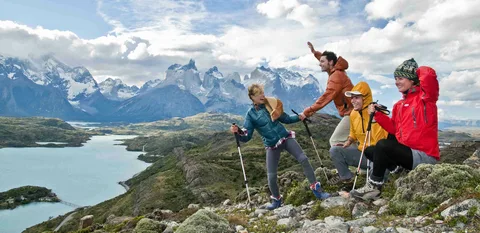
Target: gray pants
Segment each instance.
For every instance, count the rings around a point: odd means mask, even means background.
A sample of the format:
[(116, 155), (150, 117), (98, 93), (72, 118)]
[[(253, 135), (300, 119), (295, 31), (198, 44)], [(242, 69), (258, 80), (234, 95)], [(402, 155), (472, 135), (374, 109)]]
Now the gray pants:
[[(341, 179), (345, 180), (353, 178), (353, 173), (349, 170), (349, 166), (357, 167), (360, 160), (361, 152), (357, 149), (357, 144), (353, 144), (348, 147), (344, 148), (341, 146), (332, 146), (330, 149), (330, 155), (333, 162), (336, 168)], [(362, 162), (360, 168), (363, 169), (367, 169), (367, 158), (363, 156)]]
[(413, 160), (412, 165), (412, 170), (416, 168), (418, 165), (423, 164), (436, 164), (438, 161), (433, 157), (426, 154), (425, 152), (413, 149), (411, 149), (412, 151), (412, 156)]
[(329, 141), (330, 142), (330, 146), (333, 146), (337, 144), (343, 144), (347, 139), (349, 135), (350, 129), (350, 116), (344, 116), (336, 127)]
[(315, 177), (314, 171), (305, 154), (298, 143), (294, 138), (289, 138), (282, 144), (275, 149), (266, 149), (266, 161), (267, 171), (268, 183), (271, 193), (275, 198), (280, 196), (277, 180), (277, 176), (278, 166), (280, 158), (280, 154), (283, 150), (287, 150), (303, 167), (304, 173), (308, 180), (311, 185), (317, 181)]

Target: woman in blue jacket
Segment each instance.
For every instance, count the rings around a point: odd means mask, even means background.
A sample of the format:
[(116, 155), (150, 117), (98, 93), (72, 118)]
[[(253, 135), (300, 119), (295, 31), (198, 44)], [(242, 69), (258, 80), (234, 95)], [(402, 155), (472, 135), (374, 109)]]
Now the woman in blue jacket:
[(266, 160), (268, 184), (271, 192), (272, 203), (266, 208), (272, 210), (281, 206), (282, 200), (279, 190), (277, 180), (277, 173), (280, 155), (283, 150), (287, 150), (302, 166), (305, 174), (310, 184), (310, 188), (318, 199), (327, 199), (330, 195), (322, 190), (320, 182), (318, 182), (314, 174), (314, 171), (307, 157), (300, 146), (295, 139), (295, 132), (291, 131), (287, 131), (281, 123), (289, 124), (298, 122), (302, 119), (295, 115), (290, 116), (284, 113), (281, 101), (275, 98), (265, 97), (264, 93), (263, 86), (259, 84), (251, 84), (248, 89), (248, 94), (253, 103), (252, 107), (247, 113), (245, 117), (244, 128), (239, 132), (238, 127), (232, 124), (231, 131), (240, 135), (239, 140), (245, 142), (249, 141), (252, 137), (254, 129), (258, 132), (261, 136), (266, 149)]

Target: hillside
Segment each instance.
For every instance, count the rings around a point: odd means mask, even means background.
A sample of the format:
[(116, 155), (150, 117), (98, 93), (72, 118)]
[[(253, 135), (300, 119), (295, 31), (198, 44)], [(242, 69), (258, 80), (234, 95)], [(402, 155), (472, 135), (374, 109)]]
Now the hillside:
[[(42, 146), (49, 147), (80, 146), (89, 139), (89, 137), (95, 133), (85, 131), (80, 129), (76, 129), (67, 123), (59, 119), (38, 117), (17, 118), (5, 117), (0, 117), (0, 147), (38, 147)], [(53, 142), (60, 143), (62, 144), (48, 143), (37, 144), (37, 142)]]

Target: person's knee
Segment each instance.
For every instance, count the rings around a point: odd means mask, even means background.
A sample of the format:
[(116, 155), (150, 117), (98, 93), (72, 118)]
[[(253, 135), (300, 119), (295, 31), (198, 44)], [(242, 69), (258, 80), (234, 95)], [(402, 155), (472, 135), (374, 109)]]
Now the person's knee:
[(382, 151), (389, 148), (390, 146), (391, 148), (391, 140), (386, 139), (382, 139), (378, 141), (375, 146), (375, 150), (380, 150)]
[(344, 148), (340, 146), (332, 146), (329, 150), (330, 156), (332, 159), (337, 158), (340, 156), (341, 156), (341, 151), (345, 149)]
[(277, 177), (277, 173), (267, 173), (267, 177), (270, 181), (270, 179), (275, 179), (276, 181)]

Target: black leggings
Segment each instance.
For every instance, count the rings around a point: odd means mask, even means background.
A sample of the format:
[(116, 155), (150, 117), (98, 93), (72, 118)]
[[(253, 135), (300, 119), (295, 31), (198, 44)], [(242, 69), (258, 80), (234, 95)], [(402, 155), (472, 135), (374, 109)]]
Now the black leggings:
[(413, 157), (411, 148), (399, 143), (394, 137), (390, 135), (387, 139), (379, 140), (375, 146), (372, 146), (365, 149), (365, 156), (371, 161), (373, 161), (373, 170), (371, 178), (372, 180), (382, 182), (384, 174), (387, 168), (392, 171), (396, 166), (400, 166), (407, 169), (412, 169), (413, 163)]

